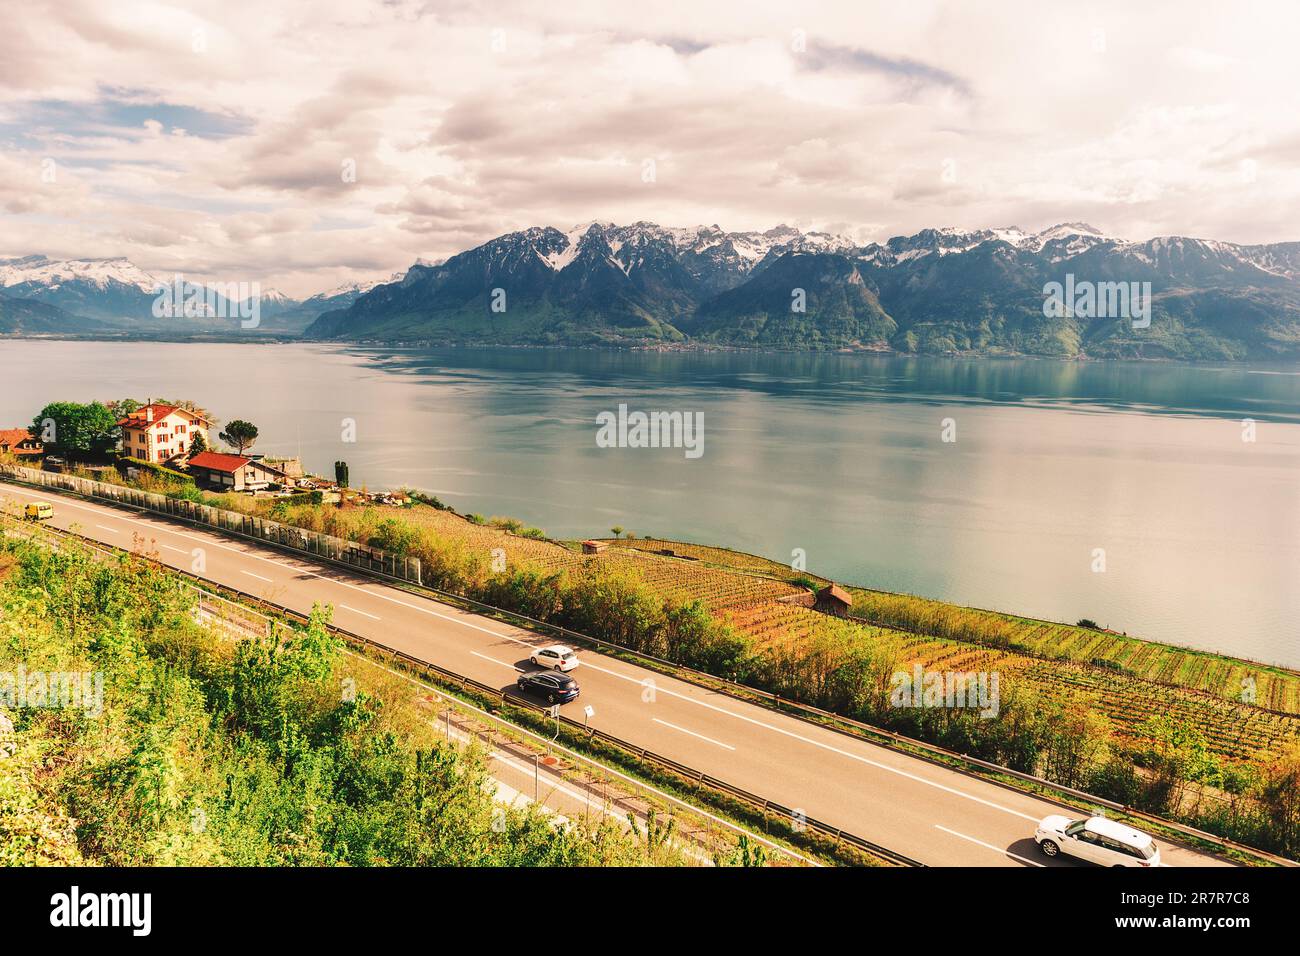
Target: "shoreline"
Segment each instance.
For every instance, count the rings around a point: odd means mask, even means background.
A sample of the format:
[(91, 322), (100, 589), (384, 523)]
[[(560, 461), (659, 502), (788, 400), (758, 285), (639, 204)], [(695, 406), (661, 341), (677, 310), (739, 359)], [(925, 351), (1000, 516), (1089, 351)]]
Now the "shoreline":
[(1164, 365), (1230, 369), (1264, 367), (1294, 368), (1300, 373), (1300, 356), (1289, 358), (1200, 359), (1171, 356), (1109, 356), (1085, 354), (1057, 355), (999, 350), (985, 351), (905, 352), (886, 346), (874, 346), (800, 349), (763, 346), (751, 347), (698, 342), (680, 343), (639, 342), (588, 344), (551, 344), (447, 341), (424, 339), (316, 339), (288, 333), (190, 333), (174, 335), (124, 332), (120, 334), (96, 333), (74, 333), (0, 334), (0, 341), (59, 341), (120, 343), (266, 345), (306, 345), (345, 348), (380, 348), (396, 350), (478, 349), (502, 349), (528, 351), (682, 354), (711, 354), (870, 357), (980, 361), (1034, 360), (1070, 364), (1121, 364)]

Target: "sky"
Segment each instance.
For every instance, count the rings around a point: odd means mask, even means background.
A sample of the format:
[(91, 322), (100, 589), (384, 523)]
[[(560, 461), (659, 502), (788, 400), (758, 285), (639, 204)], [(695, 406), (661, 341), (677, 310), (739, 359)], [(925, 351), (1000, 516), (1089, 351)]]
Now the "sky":
[(1107, 234), (1132, 239), (1176, 234), (1246, 243), (1300, 240), (1300, 73), (1295, 53), (1300, 3), (1048, 2), (1037, 0), (589, 3), (254, 0), (7, 0), (0, 43), (0, 258), (42, 253), (54, 258), (127, 257), (147, 271), (213, 281), (256, 281), (300, 298), (347, 281), (383, 278), (419, 259), (439, 260), (513, 229), (599, 220), (762, 230), (782, 223), (876, 241), (930, 227), (1041, 229), (1062, 221), (1086, 221)]

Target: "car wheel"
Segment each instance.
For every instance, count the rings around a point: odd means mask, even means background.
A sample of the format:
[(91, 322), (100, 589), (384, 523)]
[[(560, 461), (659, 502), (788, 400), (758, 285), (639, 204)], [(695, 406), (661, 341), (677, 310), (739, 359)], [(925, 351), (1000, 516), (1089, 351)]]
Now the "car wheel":
[(1049, 857), (1055, 857), (1060, 853), (1059, 846), (1053, 841), (1049, 839), (1041, 841), (1040, 847), (1043, 853)]

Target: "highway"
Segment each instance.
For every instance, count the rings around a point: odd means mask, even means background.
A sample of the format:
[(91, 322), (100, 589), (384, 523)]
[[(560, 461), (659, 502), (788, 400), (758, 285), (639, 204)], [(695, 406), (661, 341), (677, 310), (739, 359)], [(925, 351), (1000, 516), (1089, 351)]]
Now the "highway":
[[(564, 710), (581, 720), (584, 705), (594, 707), (593, 726), (734, 785), (932, 866), (1072, 866), (1088, 864), (1044, 858), (1031, 839), (1038, 819), (1061, 810), (1060, 806), (899, 752), (674, 679), (588, 650), (580, 650), (581, 665), (571, 674), (581, 685), (581, 696)], [(532, 648), (554, 640), (327, 565), (158, 517), (0, 483), (0, 499), (20, 503), (42, 499), (54, 505), (53, 525), (111, 545), (153, 554), (163, 563), (192, 572), (196, 549), (202, 549), (205, 578), (307, 614), (315, 603), (331, 603), (338, 626), (452, 671), (496, 687), (512, 687)], [(1232, 865), (1219, 858), (1158, 838), (1164, 863), (1173, 866)]]

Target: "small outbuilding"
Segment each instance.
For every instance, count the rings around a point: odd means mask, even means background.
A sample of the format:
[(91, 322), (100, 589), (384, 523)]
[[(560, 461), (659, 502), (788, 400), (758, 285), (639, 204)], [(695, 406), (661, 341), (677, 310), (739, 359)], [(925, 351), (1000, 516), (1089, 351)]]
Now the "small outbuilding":
[(237, 455), (203, 452), (188, 460), (188, 468), (196, 483), (221, 490), (232, 491), (249, 491), (261, 489), (272, 483), (283, 483), (288, 480), (284, 473), (260, 461)]
[(608, 542), (596, 540), (584, 540), (582, 543), (583, 554), (599, 554), (606, 550), (609, 546)]
[(817, 593), (815, 606), (817, 610), (840, 616), (847, 616), (852, 606), (852, 597), (846, 590), (837, 584), (831, 583)]

